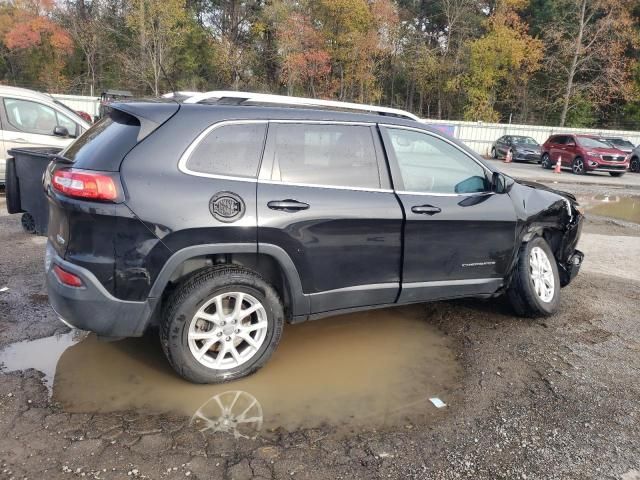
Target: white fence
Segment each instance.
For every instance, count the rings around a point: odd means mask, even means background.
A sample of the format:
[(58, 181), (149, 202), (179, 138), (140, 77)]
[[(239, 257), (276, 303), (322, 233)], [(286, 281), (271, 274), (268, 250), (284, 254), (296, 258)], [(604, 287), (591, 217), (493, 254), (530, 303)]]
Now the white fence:
[(542, 144), (551, 134), (564, 133), (590, 134), (625, 137), (635, 145), (640, 144), (640, 131), (570, 128), (523, 125), (457, 121), (451, 121), (423, 119), (424, 122), (449, 134), (462, 141), (481, 155), (489, 155), (492, 143), (503, 135), (518, 135), (532, 137)]
[(100, 97), (95, 97), (76, 95), (52, 94), (54, 98), (75, 111), (83, 111), (95, 118), (99, 112), (99, 107)]
[[(559, 133), (576, 133), (617, 136), (624, 137), (636, 145), (640, 144), (640, 131), (569, 128), (523, 125), (439, 120), (423, 119), (424, 122), (437, 128), (461, 140), (477, 152), (483, 155), (489, 155), (492, 143), (503, 135), (518, 135), (534, 137), (541, 144), (551, 135)], [(74, 110), (85, 111), (94, 117), (98, 115), (100, 97), (54, 94), (54, 97)]]

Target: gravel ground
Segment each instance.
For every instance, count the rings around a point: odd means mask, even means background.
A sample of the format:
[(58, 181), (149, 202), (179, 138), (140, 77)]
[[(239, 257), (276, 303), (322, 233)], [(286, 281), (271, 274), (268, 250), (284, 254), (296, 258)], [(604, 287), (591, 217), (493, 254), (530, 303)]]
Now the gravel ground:
[[(542, 321), (525, 321), (514, 317), (505, 302), (459, 301), (424, 305), (424, 320), (450, 337), (463, 371), (460, 383), (447, 400), (447, 407), (427, 423), (406, 422), (387, 428), (346, 431), (338, 425), (289, 431), (279, 428), (266, 431), (252, 441), (222, 434), (204, 435), (190, 427), (184, 417), (173, 415), (151, 415), (136, 411), (100, 414), (72, 414), (50, 401), (39, 371), (0, 373), (0, 479), (119, 478), (282, 479), (286, 478), (325, 479), (415, 478), (426, 479), (640, 479), (640, 386), (638, 382), (640, 366), (640, 273), (635, 266), (640, 255), (640, 232), (636, 226), (597, 217), (589, 220), (580, 246), (587, 254), (583, 270), (573, 283), (563, 291), (560, 313)], [(0, 287), (9, 286), (9, 291), (0, 294), (0, 348), (19, 340), (40, 338), (67, 331), (53, 316), (46, 302), (42, 273), (43, 239), (22, 233), (17, 216), (8, 216), (0, 197)], [(585, 188), (598, 191), (598, 187), (563, 185), (567, 190)]]

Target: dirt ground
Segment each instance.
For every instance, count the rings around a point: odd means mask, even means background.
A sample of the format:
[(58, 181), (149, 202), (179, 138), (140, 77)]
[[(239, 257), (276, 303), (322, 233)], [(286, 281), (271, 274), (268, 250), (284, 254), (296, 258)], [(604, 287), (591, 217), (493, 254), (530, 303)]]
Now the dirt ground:
[[(257, 435), (237, 438), (225, 432), (201, 432), (183, 412), (152, 413), (150, 408), (71, 413), (55, 390), (51, 398), (42, 372), (32, 369), (0, 373), (0, 479), (117, 478), (281, 479), (290, 478), (315, 479), (406, 479), (640, 479), (640, 270), (640, 230), (637, 225), (589, 215), (580, 246), (587, 256), (580, 275), (563, 291), (560, 312), (544, 321), (527, 321), (514, 317), (504, 300), (443, 302), (417, 307), (421, 324), (442, 352), (453, 352), (447, 362), (456, 367), (439, 369), (439, 381), (450, 379), (450, 386), (437, 385), (447, 406), (439, 410), (425, 399), (389, 422), (352, 424), (349, 416), (331, 415), (321, 425), (299, 427), (270, 425)], [(0, 293), (0, 350), (17, 342), (49, 337), (69, 331), (50, 312), (43, 283), (43, 238), (22, 233), (18, 216), (9, 216), (0, 196), (0, 286), (10, 289)], [(148, 395), (147, 383), (153, 375), (172, 379), (166, 397), (180, 389), (181, 383), (163, 369), (161, 356), (152, 361), (138, 356), (135, 348), (146, 348), (142, 342), (133, 349), (118, 347), (118, 359), (75, 382), (79, 397), (100, 387), (100, 398), (118, 397), (114, 378), (130, 379), (133, 390)], [(428, 382), (432, 361), (415, 354), (415, 360), (391, 373), (381, 365), (359, 364), (352, 374), (372, 378), (360, 388), (365, 389), (391, 381), (409, 367), (415, 382)], [(585, 195), (606, 193), (607, 187), (567, 185), (561, 188)], [(344, 350), (339, 354), (345, 363), (358, 363), (358, 356), (372, 353)], [(378, 390), (362, 391), (363, 407)], [(306, 378), (306, 382), (331, 382), (331, 377)], [(135, 363), (149, 375), (135, 378)], [(640, 193), (632, 188), (616, 192), (622, 195)], [(33, 356), (45, 355), (34, 342)], [(71, 360), (67, 370), (85, 363)], [(285, 363), (290, 353), (285, 352), (277, 361)], [(327, 358), (335, 351), (327, 344)], [(386, 315), (403, 315), (388, 309)], [(56, 383), (65, 372), (57, 371)], [(87, 351), (102, 351), (100, 345)]]

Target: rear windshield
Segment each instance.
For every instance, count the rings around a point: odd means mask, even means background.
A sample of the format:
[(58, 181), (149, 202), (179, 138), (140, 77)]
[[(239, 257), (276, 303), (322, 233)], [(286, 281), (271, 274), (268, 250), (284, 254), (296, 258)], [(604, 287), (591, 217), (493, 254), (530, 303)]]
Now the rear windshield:
[(109, 115), (97, 122), (60, 154), (75, 163), (75, 167), (96, 170), (117, 171), (124, 157), (138, 142), (138, 136), (140, 129), (140, 123), (135, 117), (117, 110), (112, 110)]

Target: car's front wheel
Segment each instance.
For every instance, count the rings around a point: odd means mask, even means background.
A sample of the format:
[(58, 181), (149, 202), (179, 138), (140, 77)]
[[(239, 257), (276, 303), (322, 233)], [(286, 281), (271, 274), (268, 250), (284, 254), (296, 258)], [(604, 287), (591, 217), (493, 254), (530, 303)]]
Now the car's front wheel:
[(552, 166), (549, 154), (547, 153), (545, 153), (541, 158), (541, 164), (542, 168), (546, 169), (550, 169), (553, 167)]
[(179, 286), (167, 300), (161, 331), (162, 348), (174, 370), (185, 379), (197, 383), (218, 383), (232, 380), (252, 374), (265, 364), (279, 343), (283, 331), (284, 317), (282, 304), (275, 290), (256, 273), (236, 266), (226, 266), (199, 271)]
[(492, 147), (491, 152), (491, 156), (493, 159), (497, 159), (498, 157), (497, 152), (495, 147)]
[(536, 237), (521, 246), (517, 263), (511, 279), (511, 283), (507, 291), (507, 296), (511, 304), (518, 315), (526, 317), (538, 317), (549, 316), (557, 310), (560, 298), (560, 283), (557, 263), (549, 245), (542, 237)]
[(577, 157), (573, 160), (572, 165), (572, 172), (577, 175), (583, 175), (586, 173), (584, 161), (581, 157)]
[(630, 162), (629, 170), (636, 173), (640, 173), (640, 157), (633, 157)]

